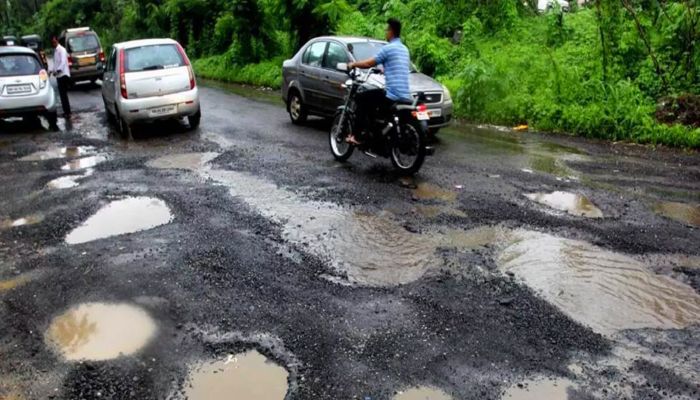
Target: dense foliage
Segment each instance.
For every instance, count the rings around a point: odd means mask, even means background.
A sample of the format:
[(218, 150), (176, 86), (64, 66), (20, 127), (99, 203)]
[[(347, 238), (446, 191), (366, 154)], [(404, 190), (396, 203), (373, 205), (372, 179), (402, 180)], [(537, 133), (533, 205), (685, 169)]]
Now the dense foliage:
[[(37, 0), (12, 9), (0, 8), (7, 28), (33, 30), (47, 36), (69, 26), (90, 25), (100, 32), (104, 42), (144, 37), (171, 36), (184, 44), (192, 57), (200, 59), (195, 63), (201, 76), (279, 87), (281, 61), (314, 36), (331, 33), (383, 37), (385, 19), (390, 15), (404, 21), (404, 38), (419, 69), (438, 78), (452, 90), (458, 114), (468, 120), (501, 124), (527, 124), (541, 130), (568, 132), (592, 137), (700, 147), (700, 132), (695, 121), (673, 118), (673, 110), (664, 110), (664, 124), (656, 119), (658, 103), (679, 104), (676, 99), (694, 99), (700, 88), (700, 0), (592, 0), (581, 10), (573, 3), (569, 14), (554, 10), (542, 15), (520, 0), (115, 0)], [(685, 106), (699, 101), (682, 101)]]

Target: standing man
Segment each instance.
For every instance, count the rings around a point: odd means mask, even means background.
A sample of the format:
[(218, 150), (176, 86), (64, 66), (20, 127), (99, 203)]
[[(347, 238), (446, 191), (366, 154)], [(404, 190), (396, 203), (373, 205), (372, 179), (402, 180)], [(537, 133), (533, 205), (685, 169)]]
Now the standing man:
[(55, 76), (57, 80), (59, 93), (65, 119), (70, 119), (71, 115), (71, 110), (68, 95), (68, 89), (71, 85), (70, 70), (68, 63), (68, 55), (66, 50), (59, 42), (55, 35), (52, 39), (52, 45), (54, 48), (54, 60), (52, 71), (51, 71)]

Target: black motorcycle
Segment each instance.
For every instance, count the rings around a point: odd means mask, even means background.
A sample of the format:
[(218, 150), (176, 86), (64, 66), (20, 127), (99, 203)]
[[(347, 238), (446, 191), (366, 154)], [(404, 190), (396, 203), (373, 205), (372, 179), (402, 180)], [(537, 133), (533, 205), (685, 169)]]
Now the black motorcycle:
[[(427, 130), (427, 122), (430, 116), (425, 105), (420, 103), (424, 97), (420, 93), (412, 103), (396, 103), (388, 113), (377, 110), (373, 113), (375, 117), (370, 122), (362, 144), (356, 147), (372, 158), (379, 156), (390, 158), (395, 168), (405, 174), (415, 174), (421, 168), (426, 156), (433, 151), (426, 144)], [(376, 79), (372, 79), (373, 75), (381, 74), (381, 70), (375, 68), (364, 71), (348, 70), (346, 63), (336, 65), (338, 70), (347, 72), (350, 77), (344, 86), (348, 91), (344, 105), (339, 107), (336, 113), (329, 137), (331, 151), (336, 160), (344, 163), (353, 153), (356, 146), (347, 141), (348, 136), (354, 133), (360, 133), (353, 130), (357, 125), (357, 109), (356, 96), (360, 93), (372, 90), (384, 90), (382, 81)]]

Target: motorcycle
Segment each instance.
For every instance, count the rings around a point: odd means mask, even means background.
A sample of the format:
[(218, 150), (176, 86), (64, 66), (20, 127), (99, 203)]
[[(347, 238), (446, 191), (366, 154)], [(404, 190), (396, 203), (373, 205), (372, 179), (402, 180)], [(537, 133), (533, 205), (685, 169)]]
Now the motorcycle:
[[(411, 103), (398, 103), (392, 107), (388, 115), (383, 115), (379, 112), (372, 113), (377, 117), (369, 123), (368, 131), (362, 144), (356, 147), (372, 158), (379, 156), (390, 158), (394, 167), (401, 173), (410, 175), (418, 172), (427, 156), (432, 154), (432, 148), (427, 146), (427, 121), (431, 118), (424, 103), (420, 103), (425, 100), (423, 94), (419, 93)], [(344, 162), (348, 160), (355, 150), (356, 146), (347, 142), (348, 136), (355, 133), (353, 128), (357, 126), (357, 104), (355, 100), (358, 93), (373, 90), (383, 90), (383, 83), (375, 79), (371, 79), (373, 75), (381, 74), (381, 70), (375, 68), (362, 71), (355, 69), (349, 70), (347, 64), (339, 63), (336, 69), (347, 73), (350, 77), (343, 86), (348, 92), (345, 99), (345, 104), (338, 108), (329, 135), (331, 152), (337, 161)]]

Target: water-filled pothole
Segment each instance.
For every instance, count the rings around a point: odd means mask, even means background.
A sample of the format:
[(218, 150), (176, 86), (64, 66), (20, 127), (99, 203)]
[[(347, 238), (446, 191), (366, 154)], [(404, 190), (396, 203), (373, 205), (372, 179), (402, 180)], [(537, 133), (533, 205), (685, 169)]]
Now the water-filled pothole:
[(576, 387), (574, 383), (566, 379), (556, 379), (554, 380), (540, 380), (528, 382), (524, 384), (515, 385), (507, 389), (501, 400), (568, 400), (568, 390)]
[(420, 387), (412, 388), (405, 391), (398, 392), (393, 398), (393, 400), (452, 400), (452, 397), (447, 394), (443, 391), (439, 389), (425, 386)]
[(96, 361), (112, 359), (135, 354), (151, 341), (157, 330), (156, 324), (146, 311), (136, 306), (124, 304), (86, 303), (71, 308), (63, 314), (56, 317), (51, 323), (46, 333), (45, 338), (48, 345), (66, 359), (71, 361), (84, 360), (91, 360)]
[(413, 191), (413, 195), (416, 199), (423, 200), (436, 200), (444, 202), (454, 202), (457, 198), (457, 192), (445, 189), (433, 184), (425, 182), (418, 182), (416, 187)]
[(184, 153), (168, 155), (154, 159), (148, 162), (147, 165), (152, 168), (163, 169), (172, 169), (195, 170), (200, 169), (203, 165), (217, 157), (220, 153), (210, 152), (205, 153)]
[(80, 185), (79, 180), (86, 178), (94, 173), (94, 169), (87, 169), (84, 174), (76, 175), (70, 175), (61, 177), (54, 179), (47, 183), (47, 187), (50, 189), (67, 189), (76, 187)]
[(287, 394), (288, 386), (287, 378), (289, 374), (286, 369), (271, 361), (257, 351), (253, 350), (248, 352), (225, 358), (227, 359), (199, 363), (191, 369), (184, 389), (187, 400), (226, 400), (235, 399), (258, 400), (283, 400)]
[(62, 158), (72, 158), (81, 157), (95, 152), (95, 148), (91, 146), (77, 146), (59, 147), (55, 146), (42, 151), (39, 151), (20, 158), (19, 161), (41, 161)]
[(547, 206), (560, 211), (565, 211), (571, 215), (592, 218), (602, 218), (603, 214), (601, 210), (594, 205), (589, 199), (582, 195), (559, 191), (551, 193), (539, 193), (527, 194), (526, 197), (533, 201)]
[(74, 171), (92, 168), (108, 159), (108, 157), (103, 155), (96, 155), (93, 156), (78, 158), (71, 160), (61, 167), (61, 170), (66, 171)]
[(65, 241), (69, 244), (79, 244), (114, 236), (147, 230), (172, 222), (173, 216), (170, 209), (164, 201), (156, 198), (146, 197), (132, 197), (111, 202), (99, 210), (82, 224), (67, 235)]
[(43, 222), (44, 216), (40, 214), (33, 214), (27, 216), (12, 220), (13, 219), (7, 219), (0, 222), (0, 227), (5, 228), (12, 228), (37, 224)]
[(35, 275), (31, 273), (22, 274), (8, 279), (0, 279), (0, 293), (12, 290), (16, 288), (24, 285), (28, 283), (33, 279), (34, 279)]
[(668, 218), (687, 225), (698, 227), (700, 227), (700, 205), (693, 205), (684, 203), (672, 202), (660, 202), (654, 206), (656, 212)]

